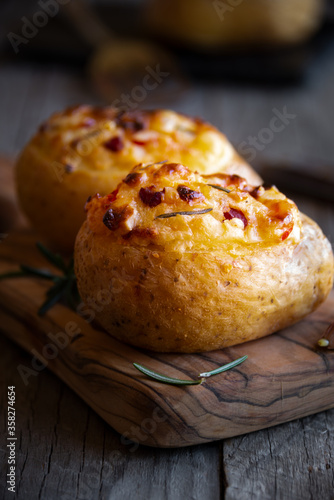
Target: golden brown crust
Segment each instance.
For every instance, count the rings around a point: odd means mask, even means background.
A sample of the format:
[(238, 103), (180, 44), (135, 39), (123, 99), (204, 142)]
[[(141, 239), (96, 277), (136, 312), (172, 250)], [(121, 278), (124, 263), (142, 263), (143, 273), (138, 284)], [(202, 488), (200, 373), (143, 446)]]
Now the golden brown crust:
[(198, 119), (190, 118), (168, 110), (120, 112), (113, 108), (96, 108), (89, 106), (77, 106), (54, 115), (40, 127), (39, 131), (26, 146), (17, 163), (17, 185), (20, 204), (33, 225), (46, 240), (60, 249), (71, 250), (78, 230), (84, 219), (83, 207), (87, 197), (96, 193), (105, 194), (113, 190), (135, 164), (141, 162), (166, 160), (185, 162), (191, 168), (196, 167), (199, 172), (208, 173), (215, 171), (241, 174), (254, 184), (261, 184), (261, 179), (244, 160), (239, 157), (224, 135), (209, 124)]
[[(275, 188), (255, 190), (244, 181), (234, 176), (219, 175), (202, 177), (177, 164), (146, 167), (138, 166), (132, 173), (146, 175), (132, 186), (124, 181), (110, 197), (91, 199), (87, 205), (87, 219), (78, 234), (75, 251), (76, 272), (80, 294), (85, 302), (96, 302), (98, 294), (106, 294), (108, 299), (102, 311), (97, 312), (97, 318), (105, 329), (120, 340), (141, 347), (163, 352), (194, 352), (222, 348), (264, 336), (299, 320), (317, 307), (327, 296), (333, 284), (333, 257), (330, 245), (317, 225), (310, 219), (299, 213), (295, 205)], [(160, 214), (182, 211), (214, 209), (199, 215), (179, 215), (165, 219), (155, 218)], [(230, 194), (207, 185), (214, 179), (214, 185), (230, 189)], [(189, 197), (189, 189), (203, 196)], [(151, 187), (153, 177), (155, 181), (154, 190), (140, 191)], [(225, 217), (232, 209), (234, 217)], [(183, 192), (178, 186), (188, 187)]]
[[(104, 197), (96, 195), (86, 203), (87, 216), (90, 230), (106, 238), (106, 241), (114, 241), (121, 244), (129, 240), (131, 244), (142, 246), (162, 246), (165, 250), (202, 251), (233, 247), (234, 253), (251, 244), (266, 246), (279, 243), (287, 238), (295, 242), (299, 241), (301, 224), (297, 207), (273, 186), (269, 188), (255, 187), (236, 175), (216, 174), (202, 176), (190, 170), (182, 164), (165, 162), (154, 164), (139, 164), (132, 170), (114, 192)], [(191, 213), (184, 216), (173, 216), (180, 213)]]

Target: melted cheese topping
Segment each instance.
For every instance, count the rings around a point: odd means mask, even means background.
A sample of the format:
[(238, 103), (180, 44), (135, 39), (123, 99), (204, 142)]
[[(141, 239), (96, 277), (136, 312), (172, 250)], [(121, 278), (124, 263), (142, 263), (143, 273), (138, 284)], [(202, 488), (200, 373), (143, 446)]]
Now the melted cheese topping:
[(167, 110), (143, 111), (139, 110), (124, 112), (108, 107), (100, 108), (88, 106), (77, 106), (54, 115), (40, 127), (39, 131), (33, 139), (32, 144), (47, 161), (52, 152), (52, 159), (66, 166), (65, 171), (70, 172), (77, 170), (105, 173), (118, 181), (136, 164), (142, 162), (167, 160), (183, 163), (203, 173), (210, 173), (220, 171), (230, 173), (237, 173), (258, 182), (262, 181), (246, 162), (240, 158), (224, 135), (208, 123)]
[(86, 205), (88, 223), (90, 230), (104, 236), (112, 242), (142, 246), (154, 245), (168, 251), (210, 251), (223, 248), (236, 253), (245, 247), (263, 246), (268, 247), (279, 244), (298, 243), (301, 233), (301, 224), (299, 212), (295, 204), (273, 186), (268, 189), (262, 186), (255, 188), (238, 176), (225, 174), (202, 175), (190, 171), (185, 165), (165, 162), (157, 164), (141, 164), (136, 166), (112, 194), (102, 197), (97, 195), (89, 200)]

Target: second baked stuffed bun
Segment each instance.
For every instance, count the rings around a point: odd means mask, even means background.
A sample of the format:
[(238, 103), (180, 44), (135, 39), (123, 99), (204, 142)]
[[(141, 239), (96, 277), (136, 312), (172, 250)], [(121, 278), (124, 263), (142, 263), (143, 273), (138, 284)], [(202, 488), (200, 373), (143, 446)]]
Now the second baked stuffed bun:
[(153, 161), (166, 160), (185, 163), (191, 168), (195, 168), (202, 173), (218, 171), (242, 175), (254, 184), (259, 184), (261, 179), (244, 160), (239, 157), (224, 135), (208, 123), (167, 110), (121, 112), (113, 108), (96, 108), (89, 106), (78, 106), (53, 116), (41, 126), (39, 131), (26, 146), (18, 160), (16, 173), (19, 201), (24, 211), (37, 231), (56, 248), (72, 251), (74, 245), (75, 237), (84, 219), (84, 204), (89, 195), (97, 193), (106, 194), (112, 191), (136, 163)]
[(78, 233), (75, 250), (75, 269), (81, 298), (88, 304), (103, 301), (96, 314), (97, 319), (106, 330), (119, 339), (137, 346), (163, 352), (196, 352), (221, 348), (265, 336), (297, 321), (316, 308), (328, 295), (333, 283), (333, 257), (330, 244), (313, 221), (300, 214), (295, 204), (275, 188), (253, 187), (237, 176), (222, 174), (203, 176), (192, 172), (181, 164), (165, 163), (152, 165), (139, 165), (131, 172), (112, 194), (104, 197), (95, 196), (87, 204), (87, 219)]

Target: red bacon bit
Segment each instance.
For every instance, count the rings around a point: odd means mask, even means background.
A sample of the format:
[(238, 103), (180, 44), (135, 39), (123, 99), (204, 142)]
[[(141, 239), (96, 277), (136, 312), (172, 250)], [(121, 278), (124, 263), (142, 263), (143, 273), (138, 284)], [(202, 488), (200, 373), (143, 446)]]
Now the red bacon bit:
[(138, 227), (131, 230), (127, 233), (122, 236), (123, 239), (127, 240), (131, 238), (132, 237), (146, 238), (150, 238), (156, 235), (156, 231), (151, 228), (140, 228)]
[(249, 190), (249, 185), (248, 185), (246, 180), (243, 178), (235, 174), (231, 174), (233, 175), (226, 175), (225, 179), (226, 185), (225, 187), (234, 186), (240, 189), (240, 190), (248, 192)]
[(269, 184), (265, 183), (253, 189), (249, 194), (256, 199), (265, 191), (270, 189), (274, 186), (271, 184)]
[(154, 186), (151, 186), (147, 188), (141, 188), (139, 192), (139, 196), (143, 203), (147, 205), (152, 208), (157, 206), (162, 202), (163, 194), (165, 190), (154, 192)]
[(118, 193), (118, 189), (115, 189), (113, 192), (108, 195), (107, 196), (109, 202), (111, 203), (116, 200), (116, 198)]
[(123, 182), (130, 186), (133, 186), (138, 185), (143, 175), (137, 172), (132, 172), (127, 175)]
[(118, 114), (115, 120), (116, 124), (121, 127), (125, 130), (130, 130), (128, 131), (134, 132), (142, 130), (146, 127), (147, 118), (143, 112), (137, 111), (126, 111)]
[(118, 228), (122, 218), (122, 214), (111, 209), (110, 209), (105, 212), (103, 219), (103, 222), (108, 229), (112, 231), (116, 230)]
[(255, 191), (253, 186), (249, 185), (245, 179), (235, 174), (230, 175), (221, 173), (221, 174), (204, 175), (204, 177), (208, 182), (210, 184), (218, 185), (225, 188), (230, 189), (233, 185), (242, 192), (249, 193), (254, 190)]
[(86, 201), (84, 208), (85, 211), (87, 212), (89, 208), (90, 202), (94, 199), (100, 199), (101, 197), (98, 193), (93, 196), (89, 196)]
[(290, 228), (285, 231), (284, 232), (282, 235), (282, 241), (283, 241), (288, 238), (288, 237), (292, 231), (293, 227)]
[(255, 188), (249, 193), (253, 198), (258, 199), (259, 195), (260, 197), (261, 192), (263, 192), (262, 186), (259, 186)]
[(104, 147), (112, 151), (113, 152), (117, 152), (121, 151), (124, 147), (124, 143), (121, 137), (119, 136), (115, 136), (104, 143)]
[(132, 142), (137, 145), (142, 146), (146, 145), (147, 143), (147, 141), (143, 142), (145, 141), (143, 141), (132, 139)]
[(224, 212), (224, 215), (225, 219), (230, 220), (234, 218), (238, 218), (238, 219), (242, 220), (242, 221), (244, 225), (244, 230), (247, 226), (248, 224), (248, 222), (242, 211), (235, 209), (232, 208), (228, 211), (230, 212)]
[(232, 175), (228, 175), (229, 179), (229, 184), (232, 184), (239, 185), (239, 184), (244, 182), (244, 179), (238, 175), (236, 174), (230, 174)]
[(118, 188), (108, 195), (104, 197), (103, 202), (104, 200), (103, 207), (106, 210), (110, 208), (111, 203), (113, 203), (116, 199), (118, 192)]
[(204, 197), (202, 193), (192, 190), (186, 186), (184, 185), (179, 185), (177, 189), (178, 193), (180, 197), (183, 201), (187, 201), (188, 203), (194, 200), (198, 200), (199, 201), (204, 199)]
[(119, 190), (117, 189), (116, 188), (113, 192), (107, 195), (108, 202), (111, 203), (115, 201)]

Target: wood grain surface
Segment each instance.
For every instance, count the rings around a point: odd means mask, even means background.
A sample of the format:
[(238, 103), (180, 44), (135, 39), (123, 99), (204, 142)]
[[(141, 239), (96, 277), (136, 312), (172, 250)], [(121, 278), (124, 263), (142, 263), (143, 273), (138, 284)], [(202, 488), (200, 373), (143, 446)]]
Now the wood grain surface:
[[(130, 347), (114, 339), (92, 322), (94, 307), (83, 309), (81, 316), (62, 305), (57, 305), (41, 318), (36, 314), (43, 300), (48, 284), (37, 279), (19, 278), (0, 282), (0, 330), (33, 355), (30, 366), (18, 369), (26, 383), (41, 370), (37, 358), (65, 382), (107, 422), (127, 439), (151, 446), (172, 447), (193, 445), (238, 435), (275, 425), (334, 407), (334, 352), (316, 350), (316, 342), (328, 324), (334, 320), (334, 293), (316, 312), (297, 324), (269, 337), (230, 348), (203, 354), (187, 355), (150, 353)], [(0, 248), (0, 272), (16, 269), (19, 262), (40, 267), (46, 266), (35, 247), (36, 235), (27, 230), (10, 233)], [(201, 386), (179, 387), (162, 384), (152, 380), (137, 372), (131, 363), (136, 362), (160, 372), (179, 378), (196, 378), (198, 373), (210, 370), (246, 354), (250, 357), (246, 362), (233, 370), (207, 380)]]

